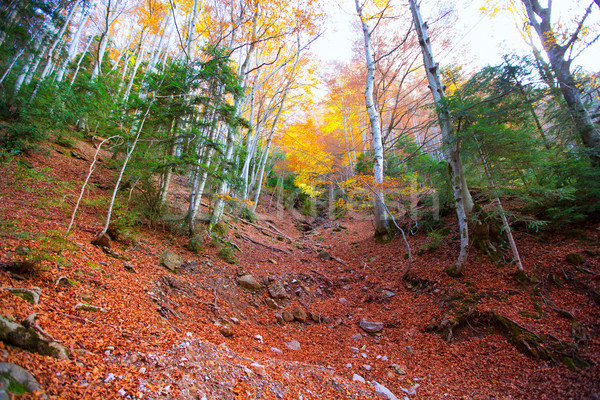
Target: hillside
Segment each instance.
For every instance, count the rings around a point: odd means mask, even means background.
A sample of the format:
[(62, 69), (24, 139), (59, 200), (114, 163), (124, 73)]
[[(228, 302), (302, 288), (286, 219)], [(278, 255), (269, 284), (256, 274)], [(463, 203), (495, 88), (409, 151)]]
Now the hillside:
[[(20, 322), (35, 314), (33, 322), (51, 340), (71, 350), (67, 359), (43, 356), (2, 341), (1, 362), (21, 365), (36, 378), (43, 393), (27, 394), (21, 398), (88, 399), (106, 398), (191, 399), (373, 399), (383, 386), (399, 399), (487, 399), (600, 398), (600, 227), (583, 226), (564, 234), (515, 233), (528, 277), (520, 276), (507, 260), (493, 261), (473, 249), (463, 278), (451, 278), (442, 271), (455, 262), (459, 249), (455, 223), (448, 219), (451, 232), (436, 240), (421, 233), (408, 238), (415, 259), (407, 276), (406, 249), (400, 236), (388, 244), (377, 244), (372, 238), (373, 227), (369, 216), (353, 215), (334, 221), (316, 221), (297, 212), (277, 208), (266, 194), (255, 225), (228, 216), (223, 235), (233, 245), (238, 264), (226, 263), (218, 254), (219, 248), (207, 238), (196, 254), (185, 247), (189, 239), (172, 224), (139, 225), (105, 249), (90, 243), (101, 227), (116, 173), (103, 161), (93, 175), (78, 214), (76, 228), (69, 236), (64, 235), (95, 150), (90, 142), (78, 142), (74, 150), (50, 144), (22, 158), (5, 156), (0, 165), (0, 315), (7, 321)], [(160, 264), (161, 255), (168, 250), (184, 260), (174, 273)], [(185, 177), (173, 177), (170, 205), (184, 195)], [(39, 304), (27, 302), (34, 287), (39, 288)], [(581, 260), (566, 261), (570, 253), (580, 254)], [(26, 288), (19, 294), (6, 288)]]

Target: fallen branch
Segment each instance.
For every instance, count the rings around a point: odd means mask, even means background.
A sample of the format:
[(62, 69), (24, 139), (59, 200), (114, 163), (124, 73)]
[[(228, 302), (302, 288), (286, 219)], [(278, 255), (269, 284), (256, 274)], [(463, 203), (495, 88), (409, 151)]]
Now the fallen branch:
[(291, 253), (285, 250), (281, 249), (271, 246), (265, 244), (257, 241), (245, 235), (241, 234), (240, 233), (240, 238), (241, 238), (252, 243), (262, 246), (269, 249), (273, 251), (277, 251), (288, 255), (291, 255)]
[(542, 300), (555, 311), (560, 315), (566, 318), (571, 320), (575, 319), (575, 318), (572, 313), (566, 310), (559, 308), (554, 302), (542, 295)]

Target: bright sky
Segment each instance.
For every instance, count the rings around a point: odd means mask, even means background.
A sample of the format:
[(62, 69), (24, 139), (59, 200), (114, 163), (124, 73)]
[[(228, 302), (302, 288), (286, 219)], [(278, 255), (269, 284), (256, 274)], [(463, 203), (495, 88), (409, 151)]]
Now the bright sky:
[[(483, 0), (454, 0), (458, 16), (458, 22), (456, 28), (459, 47), (463, 46), (468, 53), (467, 58), (471, 65), (476, 68), (491, 64), (497, 64), (501, 62), (501, 55), (516, 52), (520, 54), (530, 54), (529, 48), (523, 41), (511, 16), (504, 14), (500, 14), (493, 18), (482, 15), (479, 10)], [(323, 59), (327, 61), (349, 61), (351, 54), (351, 44), (354, 38), (361, 33), (352, 30), (352, 22), (357, 19), (353, 0), (326, 0), (324, 5), (329, 19), (326, 24), (326, 30), (321, 38), (313, 44), (312, 50)], [(592, 45), (574, 61), (575, 67), (579, 65), (592, 72), (600, 70), (600, 41)], [(553, 2), (553, 21), (560, 17), (566, 19), (570, 14), (569, 9), (575, 4), (579, 3), (579, 10), (588, 5), (587, 1), (567, 0)], [(588, 20), (597, 23), (600, 19), (600, 9), (594, 7)], [(428, 7), (435, 6), (436, 1), (426, 0), (422, 6), (422, 12), (427, 20)], [(452, 53), (437, 60), (441, 64), (448, 64), (453, 62)], [(463, 64), (467, 60), (455, 60)], [(434, 46), (434, 52), (440, 53)]]

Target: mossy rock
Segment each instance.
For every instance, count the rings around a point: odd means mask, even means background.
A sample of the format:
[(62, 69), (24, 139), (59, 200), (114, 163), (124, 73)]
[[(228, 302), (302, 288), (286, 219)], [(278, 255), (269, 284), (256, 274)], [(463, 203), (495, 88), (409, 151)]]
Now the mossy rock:
[(566, 257), (567, 262), (568, 262), (572, 265), (577, 266), (581, 265), (585, 263), (585, 259), (581, 254), (577, 253), (569, 253)]

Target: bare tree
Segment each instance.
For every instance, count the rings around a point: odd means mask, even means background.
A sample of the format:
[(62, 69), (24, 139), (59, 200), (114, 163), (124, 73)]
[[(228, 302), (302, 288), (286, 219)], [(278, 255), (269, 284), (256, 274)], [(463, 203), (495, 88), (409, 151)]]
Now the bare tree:
[(439, 65), (435, 62), (431, 44), (427, 31), (427, 25), (423, 20), (416, 0), (409, 0), (411, 11), (423, 56), (424, 64), (429, 84), (437, 109), (437, 114), (444, 145), (444, 154), (446, 161), (450, 164), (451, 180), (461, 239), (460, 253), (454, 268), (446, 269), (450, 275), (460, 275), (465, 265), (468, 256), (469, 246), (469, 233), (468, 220), (473, 208), (473, 202), (466, 182), (465, 175), (459, 151), (460, 143), (454, 132), (450, 114), (444, 102), (445, 95), (439, 76)]
[(600, 131), (593, 122), (587, 109), (583, 103), (581, 96), (570, 68), (572, 60), (573, 46), (578, 40), (584, 28), (584, 24), (594, 3), (590, 4), (579, 21), (574, 31), (563, 44), (559, 44), (559, 39), (554, 32), (551, 21), (552, 1), (548, 0), (548, 6), (544, 8), (540, 4), (538, 0), (522, 0), (525, 7), (530, 24), (535, 30), (541, 41), (549, 60), (559, 85), (560, 90), (565, 100), (575, 128), (579, 135), (585, 148), (590, 152), (590, 156), (594, 165), (600, 166)]

